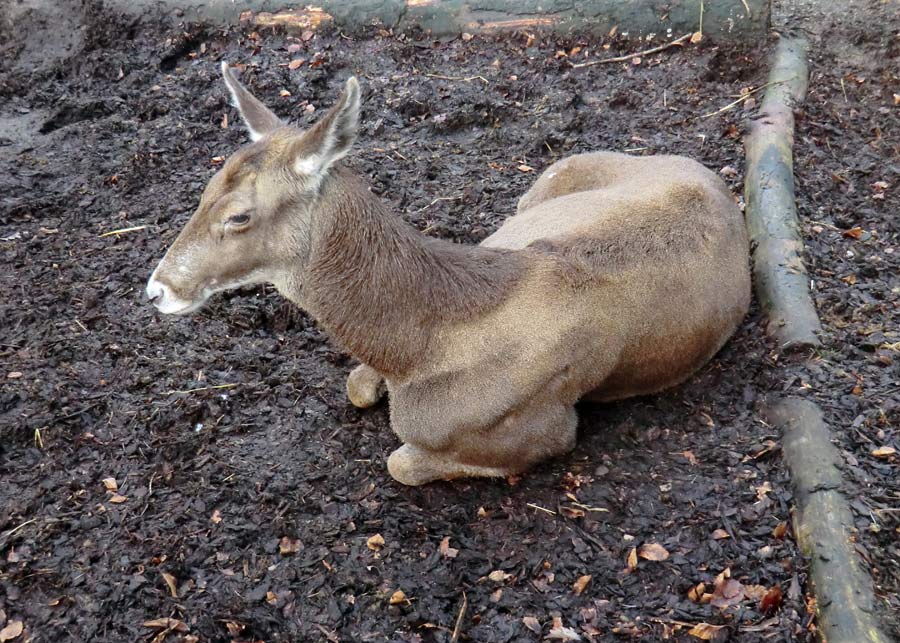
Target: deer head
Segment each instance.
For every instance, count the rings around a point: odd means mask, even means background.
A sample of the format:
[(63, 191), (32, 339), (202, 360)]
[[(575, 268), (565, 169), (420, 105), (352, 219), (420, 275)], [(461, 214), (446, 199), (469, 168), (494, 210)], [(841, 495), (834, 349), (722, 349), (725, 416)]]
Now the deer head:
[(337, 104), (313, 127), (304, 132), (284, 123), (241, 84), (226, 63), (221, 63), (224, 80), (233, 100), (249, 130), (252, 143), (236, 152), (212, 178), (204, 191), (197, 209), (152, 274), (146, 288), (147, 297), (164, 314), (185, 314), (199, 309), (213, 293), (252, 284), (273, 283), (277, 288), (299, 289), (297, 265), (309, 254), (311, 222), (316, 212), (320, 187), (334, 163), (346, 155), (355, 139), (359, 116), (360, 90), (355, 76), (349, 79)]

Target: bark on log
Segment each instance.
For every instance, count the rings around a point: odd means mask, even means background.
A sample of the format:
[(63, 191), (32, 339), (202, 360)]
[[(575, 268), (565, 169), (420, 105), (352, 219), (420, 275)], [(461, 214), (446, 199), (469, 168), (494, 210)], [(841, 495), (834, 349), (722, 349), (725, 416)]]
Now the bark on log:
[(859, 564), (852, 544), (853, 532), (852, 515), (841, 489), (840, 455), (831, 442), (831, 435), (818, 406), (810, 401), (797, 398), (787, 398), (769, 408), (769, 419), (782, 428), (784, 457), (790, 470), (794, 488), (796, 505), (793, 518), (795, 536), (802, 551), (810, 562), (810, 572), (816, 598), (817, 621), (822, 639), (828, 643), (888, 643), (888, 639), (880, 629), (873, 612), (874, 595), (871, 580)]
[(784, 351), (821, 345), (817, 333), (821, 331), (821, 325), (810, 295), (808, 277), (800, 256), (803, 246), (799, 231), (795, 200), (792, 151), (794, 122), (792, 107), (803, 100), (807, 90), (808, 74), (805, 58), (807, 45), (805, 40), (798, 38), (782, 38), (777, 46), (766, 92), (757, 118), (751, 122), (749, 132), (745, 139), (747, 170), (745, 181), (746, 217), (752, 245), (755, 249), (753, 258), (755, 283), (758, 298), (769, 319), (768, 331), (775, 336)]

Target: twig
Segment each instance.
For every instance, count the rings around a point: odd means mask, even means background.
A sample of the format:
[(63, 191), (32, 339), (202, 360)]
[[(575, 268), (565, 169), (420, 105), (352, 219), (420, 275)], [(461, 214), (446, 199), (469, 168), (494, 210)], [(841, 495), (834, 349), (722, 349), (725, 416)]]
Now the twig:
[(700, 35), (700, 39), (702, 39), (703, 29), (704, 2), (704, 0), (700, 0), (700, 7), (699, 26), (698, 31)]
[(526, 503), (526, 506), (530, 507), (537, 510), (542, 511), (550, 515), (556, 515), (556, 512), (553, 511), (532, 503)]
[(754, 94), (769, 87), (794, 80), (794, 78), (778, 81), (768, 82), (758, 87), (748, 91), (736, 100), (726, 105), (720, 109), (710, 113), (702, 115), (701, 118), (706, 118), (721, 114), (735, 107), (748, 99)]
[(434, 199), (427, 205), (414, 212), (419, 213), (424, 211), (439, 202), (444, 201), (453, 201), (462, 198), (462, 194), (457, 196), (445, 197), (439, 197)]
[(691, 38), (692, 34), (686, 34), (676, 39), (659, 46), (649, 49), (622, 56), (611, 58), (580, 63), (570, 63), (572, 68), (581, 68), (600, 64), (622, 62), (627, 61), (633, 58), (649, 55), (663, 51), (674, 46), (680, 45), (687, 40)]
[(458, 615), (455, 624), (451, 637), (451, 643), (457, 643), (460, 633), (463, 620), (467, 611), (468, 603), (466, 594), (463, 591), (463, 601)]
[(470, 82), (474, 80), (479, 80), (486, 84), (489, 84), (489, 81), (482, 76), (479, 75), (466, 77), (454, 77), (435, 74), (425, 74), (427, 77), (451, 81), (459, 81)]
[(0, 536), (0, 538), (8, 538), (21, 529), (28, 525), (33, 523), (37, 521), (36, 518), (24, 522), (13, 528)]
[(100, 234), (99, 237), (104, 237), (137, 231), (139, 231), (147, 228), (147, 225), (142, 225), (138, 226), (130, 227), (110, 231)]
[(742, 3), (747, 13), (747, 18), (752, 18), (752, 12), (746, 0), (741, 0)]
[(238, 386), (238, 383), (230, 383), (219, 385), (202, 387), (184, 390), (172, 390), (164, 392), (163, 395), (185, 394), (213, 390), (232, 388)]

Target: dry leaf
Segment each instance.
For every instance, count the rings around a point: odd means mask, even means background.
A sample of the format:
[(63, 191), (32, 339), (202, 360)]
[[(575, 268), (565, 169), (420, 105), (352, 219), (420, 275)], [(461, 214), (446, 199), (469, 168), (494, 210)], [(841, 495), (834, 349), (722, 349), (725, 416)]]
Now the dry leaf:
[(295, 70), (302, 66), (306, 61), (305, 59), (301, 58), (297, 58), (289, 61), (288, 68), (291, 70)]
[(742, 583), (734, 579), (726, 579), (722, 584), (717, 584), (711, 602), (712, 605), (719, 608), (725, 608), (738, 603), (744, 599), (744, 588)]
[(559, 509), (561, 514), (571, 519), (580, 518), (585, 517), (585, 512), (580, 509), (564, 506), (560, 506)]
[(109, 497), (109, 502), (117, 504), (125, 503), (128, 499), (127, 497), (116, 493)]
[(22, 377), (24, 373), (17, 371), (12, 371), (7, 374), (7, 379), (18, 379)]
[(537, 634), (541, 634), (541, 627), (539, 621), (533, 616), (525, 616), (522, 620), (526, 628), (533, 632)]
[(641, 546), (638, 552), (638, 556), (650, 561), (664, 561), (669, 557), (669, 553), (665, 548), (658, 544), (654, 543), (648, 543)]
[(779, 539), (783, 539), (787, 532), (787, 522), (780, 522), (774, 529), (772, 534), (774, 538)]
[(589, 575), (582, 575), (577, 579), (573, 585), (573, 590), (576, 595), (581, 595), (584, 591), (591, 580), (593, 576)]
[(857, 240), (861, 238), (864, 232), (862, 228), (857, 226), (850, 229), (846, 230), (841, 235), (848, 238), (858, 239)]
[(632, 548), (629, 553), (627, 559), (627, 569), (632, 570), (636, 569), (638, 564), (637, 552), (636, 548)]
[(374, 535), (367, 539), (367, 546), (370, 550), (374, 551), (378, 551), (385, 545), (385, 541), (380, 533)]
[(764, 595), (760, 602), (760, 611), (764, 613), (776, 610), (781, 606), (782, 600), (782, 591), (779, 585), (775, 585)]
[(719, 528), (712, 532), (712, 538), (716, 540), (730, 538), (730, 534), (723, 529)]
[(702, 640), (713, 640), (725, 626), (719, 626), (706, 623), (698, 623), (687, 633), (690, 635)]
[(871, 452), (871, 455), (881, 458), (886, 458), (896, 454), (896, 448), (889, 446), (882, 446), (875, 449)]
[(552, 622), (552, 628), (545, 638), (549, 639), (567, 641), (577, 641), (581, 640), (580, 635), (573, 629), (563, 626), (562, 621), (560, 617), (553, 617)]
[(699, 603), (701, 602), (703, 597), (705, 594), (706, 585), (702, 581), (695, 586), (691, 588), (688, 592), (688, 597), (692, 602)]
[(280, 89), (279, 95), (282, 97), (289, 97), (292, 95), (291, 94), (288, 90), (284, 89), (282, 89), (281, 91)]
[(488, 574), (488, 579), (494, 582), (504, 582), (513, 576), (512, 575), (502, 570), (495, 570)]
[(756, 488), (756, 494), (759, 501), (763, 500), (766, 496), (772, 489), (771, 485), (767, 480), (761, 485)]
[(219, 509), (215, 509), (212, 514), (211, 519), (211, 520), (214, 524), (218, 524), (221, 523), (223, 518)]
[(16, 621), (10, 621), (0, 632), (0, 643), (12, 640), (21, 635), (24, 629), (22, 621), (14, 620)]
[(449, 537), (444, 537), (440, 543), (439, 550), (442, 556), (446, 558), (454, 558), (459, 554), (459, 550), (455, 548), (451, 548), (449, 545)]
[(396, 590), (391, 596), (389, 600), (389, 605), (396, 605), (402, 603), (407, 600), (405, 593), (401, 590)]
[(701, 42), (703, 38), (703, 35), (701, 31), (698, 31), (693, 33), (690, 39), (690, 43), (695, 44)]
[(185, 632), (189, 631), (189, 627), (184, 622), (174, 618), (159, 618), (143, 622), (143, 626), (156, 629), (168, 630), (172, 630), (180, 632)]
[(292, 539), (287, 536), (283, 536), (279, 542), (279, 552), (284, 556), (295, 554), (300, 551), (302, 546), (299, 540)]
[(118, 487), (116, 479), (112, 477), (102, 479), (102, 483), (107, 491), (116, 492), (118, 489)]
[(162, 572), (161, 575), (168, 588), (170, 595), (174, 598), (178, 598), (176, 578), (171, 574), (166, 572)]
[(275, 605), (276, 604), (278, 599), (276, 594), (275, 593), (271, 591), (267, 591), (266, 596), (266, 602), (271, 605)]
[(693, 452), (689, 450), (686, 450), (681, 453), (688, 461), (693, 467), (699, 465), (699, 461)]
[(520, 171), (524, 173), (531, 172), (535, 169), (525, 164), (521, 164), (516, 168)]

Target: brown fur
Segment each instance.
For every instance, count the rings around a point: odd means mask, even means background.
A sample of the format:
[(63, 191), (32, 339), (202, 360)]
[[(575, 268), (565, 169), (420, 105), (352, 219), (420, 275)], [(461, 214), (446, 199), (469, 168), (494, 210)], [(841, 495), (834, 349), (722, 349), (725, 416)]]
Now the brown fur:
[(606, 152), (573, 156), (551, 165), (521, 200), (517, 212), (477, 248), (426, 238), (391, 214), (353, 175), (336, 164), (352, 143), (358, 117), (359, 89), (352, 79), (337, 105), (312, 129), (303, 133), (282, 124), (225, 70), (226, 81), (256, 141), (234, 156), (210, 183), (197, 211), (148, 282), (149, 297), (165, 312), (190, 312), (214, 291), (257, 281), (273, 282), (284, 295), (309, 311), (338, 342), (363, 363), (347, 379), (348, 396), (358, 407), (372, 406), (387, 389), (390, 396), (392, 427), (404, 443), (387, 461), (390, 474), (407, 485), (467, 475), (505, 475), (572, 448), (575, 440), (575, 402), (581, 398), (608, 400), (654, 392), (681, 382), (708, 360), (734, 332), (749, 307), (748, 243), (742, 216), (719, 177), (691, 160), (674, 156), (634, 157)]

